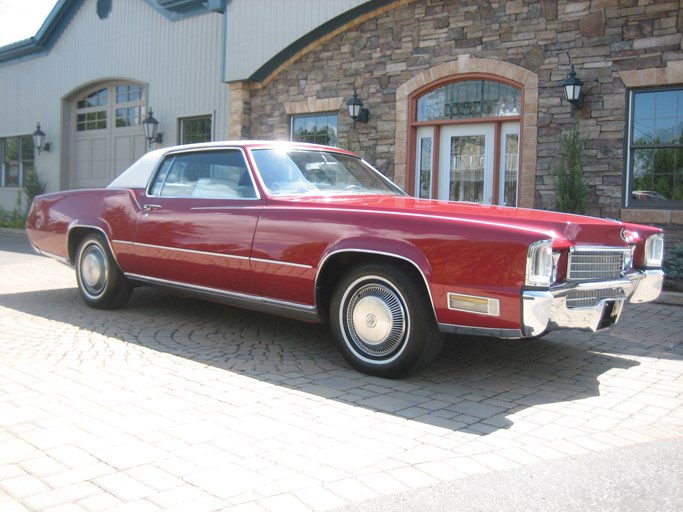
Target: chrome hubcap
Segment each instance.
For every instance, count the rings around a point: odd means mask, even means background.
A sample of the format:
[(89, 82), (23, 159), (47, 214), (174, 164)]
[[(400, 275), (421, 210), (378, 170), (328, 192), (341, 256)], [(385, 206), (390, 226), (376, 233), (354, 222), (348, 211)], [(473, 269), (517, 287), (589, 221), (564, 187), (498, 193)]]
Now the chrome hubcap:
[(353, 323), (357, 336), (365, 343), (369, 345), (374, 346), (381, 344), (391, 332), (393, 320), (391, 311), (385, 302), (374, 296), (367, 296), (357, 301), (353, 310)]
[(400, 347), (403, 341), (407, 323), (406, 313), (401, 300), (395, 292), (385, 286), (378, 284), (369, 284), (360, 287), (351, 296), (348, 302), (347, 313), (347, 324), (349, 336), (357, 349), (368, 356), (377, 357), (385, 357), (390, 355)]
[(107, 265), (106, 256), (98, 246), (91, 246), (87, 248), (81, 260), (81, 265), (80, 272), (82, 282), (87, 292), (92, 295), (99, 295), (104, 289), (106, 284), (107, 272)]

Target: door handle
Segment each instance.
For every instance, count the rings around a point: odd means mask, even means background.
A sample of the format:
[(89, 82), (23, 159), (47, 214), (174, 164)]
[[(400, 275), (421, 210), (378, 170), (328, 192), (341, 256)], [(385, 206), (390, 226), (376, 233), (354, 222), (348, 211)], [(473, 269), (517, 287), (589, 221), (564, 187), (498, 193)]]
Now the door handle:
[(161, 205), (155, 204), (144, 204), (143, 206), (143, 210), (148, 212), (152, 210), (161, 209), (162, 207)]

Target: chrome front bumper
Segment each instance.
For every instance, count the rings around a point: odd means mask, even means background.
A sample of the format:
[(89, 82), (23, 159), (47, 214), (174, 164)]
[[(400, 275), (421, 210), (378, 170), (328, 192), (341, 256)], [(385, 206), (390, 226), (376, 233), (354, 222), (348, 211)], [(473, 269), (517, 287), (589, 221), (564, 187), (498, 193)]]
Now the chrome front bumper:
[(552, 288), (548, 291), (524, 291), (522, 297), (523, 337), (536, 336), (550, 330), (563, 329), (578, 329), (596, 331), (606, 328), (616, 323), (620, 316), (625, 302), (638, 303), (655, 300), (661, 292), (664, 275), (663, 270), (649, 270), (641, 272), (637, 272), (616, 280), (593, 282), (569, 283)]

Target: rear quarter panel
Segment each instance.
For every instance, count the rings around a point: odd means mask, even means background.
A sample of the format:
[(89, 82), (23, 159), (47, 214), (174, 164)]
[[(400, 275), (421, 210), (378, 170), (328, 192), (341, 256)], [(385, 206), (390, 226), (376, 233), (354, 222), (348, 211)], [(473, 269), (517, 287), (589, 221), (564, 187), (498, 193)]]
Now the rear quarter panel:
[[(96, 190), (78, 190), (39, 196), (34, 199), (26, 224), (27, 233), (31, 242), (39, 251), (71, 261), (75, 247), (69, 247), (69, 234), (79, 229), (95, 229), (105, 234), (109, 240), (133, 240), (134, 218), (139, 209), (133, 191), (118, 189), (98, 189)], [(112, 248), (119, 263), (126, 258), (126, 244)]]

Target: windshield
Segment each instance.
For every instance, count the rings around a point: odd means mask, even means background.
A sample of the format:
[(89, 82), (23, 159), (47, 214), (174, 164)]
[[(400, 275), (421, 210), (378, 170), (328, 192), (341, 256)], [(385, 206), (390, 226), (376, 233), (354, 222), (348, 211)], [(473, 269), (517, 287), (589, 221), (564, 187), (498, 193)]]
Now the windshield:
[(308, 150), (257, 149), (252, 151), (253, 158), (264, 183), (272, 195), (327, 195), (350, 194), (372, 194), (405, 195), (402, 190), (361, 159), (352, 156), (330, 152)]

